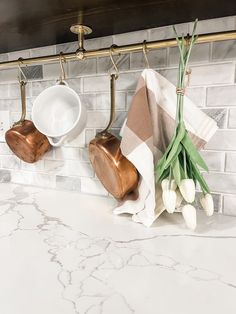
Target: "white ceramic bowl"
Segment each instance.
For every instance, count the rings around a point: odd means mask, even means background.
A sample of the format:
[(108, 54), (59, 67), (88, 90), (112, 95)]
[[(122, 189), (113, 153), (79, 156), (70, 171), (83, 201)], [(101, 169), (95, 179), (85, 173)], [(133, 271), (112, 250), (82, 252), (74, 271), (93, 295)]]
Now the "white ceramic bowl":
[(86, 124), (86, 117), (87, 119), (86, 108), (81, 103), (80, 99), (76, 92), (67, 85), (56, 85), (46, 89), (38, 95), (33, 104), (32, 111), (32, 120), (38, 130), (42, 133), (46, 135), (51, 145), (56, 146), (62, 145), (64, 141), (70, 141), (82, 132)]

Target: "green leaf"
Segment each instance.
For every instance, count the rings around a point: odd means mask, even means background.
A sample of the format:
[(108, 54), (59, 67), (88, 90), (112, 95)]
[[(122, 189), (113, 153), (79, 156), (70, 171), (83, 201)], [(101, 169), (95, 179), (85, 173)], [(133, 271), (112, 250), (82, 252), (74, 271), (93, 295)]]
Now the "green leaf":
[(185, 175), (184, 170), (180, 162), (179, 167), (180, 165), (180, 171), (181, 179), (185, 178)]
[(171, 155), (172, 158), (169, 158), (169, 155), (168, 157), (165, 164), (165, 169), (167, 169), (178, 156), (180, 153), (182, 149), (182, 145), (180, 143), (178, 147), (177, 145), (177, 150), (174, 152), (176, 153)]
[(181, 142), (184, 147), (186, 150), (192, 162), (197, 164), (203, 169), (207, 171), (208, 171), (208, 168), (205, 162), (199, 153), (195, 146), (192, 142), (187, 133), (187, 131), (184, 137)]
[(210, 193), (210, 190), (205, 180), (199, 170), (197, 166), (193, 163), (192, 164), (192, 171), (196, 180), (198, 181), (200, 185), (203, 192), (206, 193)]
[(166, 169), (171, 162), (175, 159), (180, 152), (181, 151), (181, 147), (180, 143), (184, 137), (186, 133), (186, 131), (184, 123), (180, 123), (179, 126), (175, 140), (171, 149), (165, 162), (165, 164), (164, 168)]
[(194, 176), (193, 173), (191, 159), (189, 159), (189, 155), (187, 154), (186, 153), (187, 164), (187, 168), (188, 178), (192, 178), (195, 182), (195, 186), (196, 185), (196, 181)]
[(171, 149), (173, 144), (175, 140), (176, 134), (174, 134), (165, 152), (161, 158), (158, 162), (156, 168), (159, 167), (161, 167), (166, 160), (168, 154)]
[(181, 178), (181, 174), (180, 167), (179, 158), (177, 157), (172, 163), (173, 176), (178, 186), (180, 184)]
[(157, 175), (156, 181), (160, 181), (159, 182), (163, 180), (169, 176), (169, 171), (171, 170), (169, 168), (165, 170), (164, 170), (161, 176), (158, 177)]
[(155, 169), (157, 174), (158, 180), (160, 181), (162, 177), (163, 172), (166, 170), (177, 157), (181, 151), (182, 149), (181, 141), (185, 135), (186, 131), (184, 123), (180, 123), (178, 126), (174, 140), (175, 141), (171, 141), (172, 146), (167, 156), (166, 152), (159, 162)]

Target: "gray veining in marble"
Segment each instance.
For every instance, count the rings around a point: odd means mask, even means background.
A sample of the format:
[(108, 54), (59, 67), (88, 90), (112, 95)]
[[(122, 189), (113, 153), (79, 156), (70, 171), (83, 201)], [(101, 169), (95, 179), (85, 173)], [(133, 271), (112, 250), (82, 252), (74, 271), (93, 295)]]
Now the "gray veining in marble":
[(219, 314), (224, 313), (235, 314), (236, 278), (235, 269), (236, 255), (232, 249), (235, 245), (236, 237), (236, 218), (217, 215), (209, 218), (203, 216), (202, 210), (198, 213), (199, 223), (195, 233), (185, 229), (180, 214), (164, 215), (149, 229), (138, 224), (134, 224), (125, 217), (114, 217), (111, 212), (115, 204), (114, 200), (101, 197), (93, 197), (71, 192), (62, 192), (8, 184), (1, 184), (0, 205), (0, 248), (2, 254), (0, 272), (1, 279), (0, 288), (1, 309), (4, 314), (42, 314), (118, 314), (122, 313), (153, 314), (185, 314), (210, 313)]

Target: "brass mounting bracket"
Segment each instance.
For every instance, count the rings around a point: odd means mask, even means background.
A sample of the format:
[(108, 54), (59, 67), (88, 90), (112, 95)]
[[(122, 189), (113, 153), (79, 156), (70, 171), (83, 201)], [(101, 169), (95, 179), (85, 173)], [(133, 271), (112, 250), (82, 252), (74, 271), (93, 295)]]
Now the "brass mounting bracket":
[(76, 52), (77, 57), (82, 60), (83, 58), (84, 60), (84, 50), (85, 52), (84, 45), (84, 36), (89, 34), (92, 33), (92, 29), (90, 27), (80, 24), (75, 24), (70, 27), (70, 31), (78, 35), (78, 43), (79, 47)]

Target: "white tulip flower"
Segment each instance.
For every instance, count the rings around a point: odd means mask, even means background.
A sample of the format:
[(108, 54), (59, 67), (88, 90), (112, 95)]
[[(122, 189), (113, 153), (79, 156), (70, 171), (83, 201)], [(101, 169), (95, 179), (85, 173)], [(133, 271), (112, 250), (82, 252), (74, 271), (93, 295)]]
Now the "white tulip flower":
[(195, 197), (195, 184), (193, 180), (191, 179), (184, 179), (180, 181), (179, 189), (182, 195), (186, 202), (191, 203), (194, 201)]
[(188, 228), (192, 230), (195, 230), (197, 224), (196, 215), (196, 210), (192, 205), (188, 204), (183, 207), (182, 212), (183, 217)]
[(162, 198), (165, 209), (169, 212), (167, 213), (173, 213), (175, 211), (176, 205), (176, 192), (172, 190), (164, 190), (162, 194)]
[(207, 216), (212, 216), (214, 212), (214, 204), (213, 199), (211, 194), (208, 193), (204, 195), (200, 198), (200, 202)]

